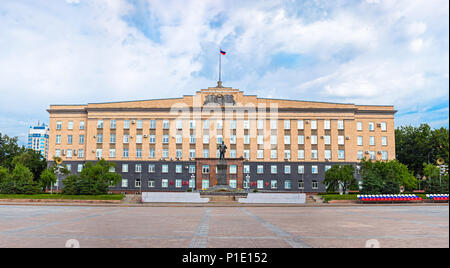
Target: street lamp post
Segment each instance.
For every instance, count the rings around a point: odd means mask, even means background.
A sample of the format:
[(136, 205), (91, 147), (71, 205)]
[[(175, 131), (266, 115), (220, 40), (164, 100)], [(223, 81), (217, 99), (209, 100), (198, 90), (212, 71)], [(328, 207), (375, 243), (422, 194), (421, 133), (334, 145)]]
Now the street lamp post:
[(246, 189), (248, 192), (249, 188), (250, 176), (248, 173), (246, 176)]
[(418, 179), (419, 185), (419, 189), (418, 189), (420, 192), (420, 185), (421, 175), (420, 174), (416, 174), (416, 178)]
[(191, 176), (191, 181), (193, 182), (192, 186), (191, 184), (190, 187), (192, 190), (193, 192), (196, 184), (195, 181), (195, 176), (193, 173)]

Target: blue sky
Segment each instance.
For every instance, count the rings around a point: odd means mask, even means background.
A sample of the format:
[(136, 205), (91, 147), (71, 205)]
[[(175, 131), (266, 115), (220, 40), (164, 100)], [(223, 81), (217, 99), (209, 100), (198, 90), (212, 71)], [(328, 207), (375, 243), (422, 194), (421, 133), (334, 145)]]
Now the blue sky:
[(200, 0), (196, 1), (156, 0), (0, 0), (0, 132), (19, 137), (24, 142), (29, 125), (41, 121), (48, 122), (48, 108), (50, 104), (79, 104), (128, 100), (176, 97), (215, 85), (218, 77), (218, 47), (228, 52), (223, 59), (223, 85), (241, 89), (247, 94), (270, 97), (304, 100), (362, 104), (394, 104), (398, 112), (395, 125), (415, 125), (427, 123), (434, 127), (449, 126), (449, 2), (444, 0), (423, 1), (413, 0), (385, 1), (381, 0), (247, 1)]

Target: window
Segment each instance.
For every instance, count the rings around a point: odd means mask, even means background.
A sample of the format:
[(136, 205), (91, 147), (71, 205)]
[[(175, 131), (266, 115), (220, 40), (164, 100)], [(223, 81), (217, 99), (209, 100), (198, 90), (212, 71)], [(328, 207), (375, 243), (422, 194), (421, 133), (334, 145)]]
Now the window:
[(324, 154), (325, 159), (326, 159), (330, 160), (331, 158), (331, 150), (326, 150), (325, 149)]
[(84, 156), (84, 150), (83, 149), (79, 149), (78, 152), (78, 156), (79, 158), (83, 158)]
[(205, 189), (203, 190), (208, 189), (209, 189), (209, 180), (202, 180), (202, 189)]
[(168, 144), (169, 142), (169, 135), (163, 135), (163, 144)]
[(271, 121), (270, 119), (270, 126), (272, 130), (276, 130), (278, 127), (277, 126), (277, 122), (278, 124), (277, 120), (272, 119)]
[(236, 135), (230, 135), (230, 144), (236, 144)]
[(304, 135), (299, 135), (298, 138), (298, 143), (299, 145), (303, 145), (304, 143)]
[(271, 189), (277, 189), (277, 180), (271, 180)]
[(203, 123), (203, 129), (210, 129), (210, 124), (209, 120), (204, 120)]
[(110, 137), (110, 142), (111, 144), (115, 144), (116, 142), (116, 134), (111, 134)]
[(142, 157), (142, 148), (137, 148), (136, 151), (136, 158), (141, 159)]
[(85, 126), (85, 122), (84, 121), (80, 121), (80, 125), (79, 128), (80, 130), (84, 130)]
[(317, 159), (318, 158), (318, 154), (317, 150), (311, 150), (311, 158), (313, 159)]
[(230, 120), (230, 129), (234, 130), (235, 128), (236, 130), (236, 120)]
[(277, 166), (276, 165), (272, 165), (271, 168), (271, 174), (277, 174)]
[(176, 172), (177, 173), (182, 173), (182, 165), (176, 165), (176, 170), (175, 168)]
[(69, 121), (68, 124), (68, 130), (73, 130), (73, 121)]
[(331, 168), (331, 166), (329, 165), (325, 165), (325, 172)]
[(357, 131), (362, 131), (363, 129), (362, 122), (357, 122)]
[(304, 155), (304, 150), (298, 150), (298, 159), (304, 159), (305, 158)]
[(194, 188), (195, 186), (195, 179), (191, 178), (189, 180), (189, 188)]
[(337, 123), (338, 127), (338, 130), (343, 130), (344, 128), (344, 121), (343, 120), (339, 120), (337, 121), (338, 125)]
[(61, 135), (56, 135), (56, 144), (61, 144)]
[(369, 151), (370, 159), (372, 160), (376, 160), (376, 158), (375, 151)]
[(382, 137), (381, 138), (381, 142), (382, 146), (387, 146), (387, 138), (388, 137), (384, 136)]
[(257, 120), (257, 129), (261, 130), (264, 129), (264, 120)]
[(388, 155), (387, 151), (382, 151), (382, 160), (388, 160)]
[(155, 149), (154, 148), (150, 148), (149, 153), (149, 158), (155, 158), (156, 156)]
[(237, 165), (230, 165), (230, 174), (237, 174)]
[(189, 173), (195, 173), (195, 169), (196, 171), (195, 166), (195, 165), (189, 165)]
[(343, 150), (338, 150), (338, 159), (343, 160), (345, 159), (345, 151)]
[(250, 129), (250, 121), (248, 120), (244, 120), (244, 129)]
[(127, 188), (128, 186), (128, 179), (122, 179), (122, 188)]
[(369, 122), (369, 131), (374, 131), (375, 129), (374, 122)]
[(155, 144), (156, 140), (156, 136), (154, 135), (150, 135), (149, 138), (149, 143), (151, 144)]
[(318, 189), (318, 182), (316, 181), (312, 181), (312, 189), (316, 189), (314, 190)]
[(177, 188), (181, 188), (182, 186), (182, 180), (180, 179), (176, 179), (175, 183), (175, 187)]
[(291, 151), (289, 150), (284, 150), (284, 159), (290, 159), (291, 157)]
[(176, 149), (176, 158), (177, 158), (181, 159), (182, 157), (182, 149)]
[(168, 179), (162, 179), (161, 187), (163, 188), (167, 188), (168, 186)]
[(209, 144), (209, 135), (203, 135), (203, 144)]
[(381, 122), (380, 125), (381, 125), (381, 129), (382, 131), (386, 131), (387, 129), (386, 122)]
[(312, 145), (316, 145), (317, 143), (317, 135), (312, 135), (311, 138), (311, 143)]
[(248, 135), (244, 135), (244, 144), (250, 144), (250, 136)]
[(149, 180), (148, 183), (148, 187), (150, 188), (154, 188), (155, 186), (155, 181), (153, 180)]
[(357, 145), (359, 146), (363, 146), (363, 136), (358, 136), (357, 139)]
[(83, 169), (84, 165), (82, 164), (78, 164), (77, 168), (77, 172), (81, 172)]
[(361, 151), (360, 149), (357, 154), (357, 156), (358, 160), (362, 160), (364, 158), (363, 153), (362, 149)]
[(96, 152), (96, 157), (98, 158), (102, 158), (102, 149), (97, 149)]
[(203, 149), (203, 157), (205, 158), (209, 158), (209, 149)]
[(163, 120), (163, 129), (169, 129), (170, 125), (170, 124), (169, 120)]
[(277, 136), (275, 135), (271, 135), (270, 137), (270, 141), (272, 145), (276, 145), (277, 143)]
[(142, 165), (140, 164), (136, 164), (135, 167), (135, 172), (137, 173), (141, 173), (142, 169)]
[(217, 139), (217, 144), (221, 144), (223, 141), (223, 136), (221, 135), (217, 135), (216, 141)]
[(62, 128), (62, 122), (61, 121), (57, 121), (56, 125), (56, 129), (59, 130), (63, 129)]
[(196, 121), (194, 120), (190, 120), (190, 125), (189, 123), (190, 129), (195, 129), (196, 127)]
[(304, 189), (304, 181), (303, 180), (299, 180), (298, 183), (298, 188), (300, 189)]
[(284, 120), (284, 129), (286, 130), (290, 130), (291, 128), (290, 124), (290, 120)]
[(116, 156), (116, 154), (115, 149), (110, 149), (109, 157), (111, 158), (115, 158)]
[(122, 171), (123, 173), (127, 173), (128, 171), (128, 164), (122, 164)]
[(326, 130), (330, 130), (331, 128), (331, 121), (329, 120), (324, 120), (324, 129)]
[(257, 174), (263, 174), (264, 172), (264, 166), (262, 165), (258, 165), (257, 168)]
[(331, 143), (331, 136), (327, 135), (325, 135), (324, 138), (324, 144), (326, 145), (330, 145)]
[(338, 136), (338, 145), (344, 145), (344, 140), (345, 140), (344, 136), (340, 136), (342, 135)]
[(311, 170), (312, 174), (318, 174), (318, 166), (317, 165), (313, 165), (312, 167), (311, 165)]
[(183, 121), (181, 120), (176, 120), (176, 129), (182, 129), (182, 127), (183, 123), (182, 125)]
[(130, 120), (124, 120), (124, 129), (129, 129), (130, 127)]
[(176, 144), (182, 144), (182, 135), (178, 134), (176, 136)]
[(216, 124), (217, 122), (216, 126), (217, 124), (217, 129), (223, 129), (223, 120), (217, 120)]
[(67, 158), (72, 158), (72, 149), (68, 149), (67, 152)]
[(286, 135), (284, 137), (284, 144), (288, 144), (286, 145), (290, 144), (290, 136)]
[(138, 144), (142, 144), (142, 135), (138, 134), (140, 135), (136, 135), (136, 143)]
[(271, 154), (269, 155), (271, 155), (271, 159), (277, 159), (277, 150), (271, 150)]
[(369, 139), (369, 144), (370, 146), (374, 146), (375, 144), (375, 137), (374, 136), (370, 136)]
[(210, 166), (208, 165), (203, 165), (202, 168), (202, 174), (209, 174), (210, 172)]
[(156, 120), (150, 120), (150, 129), (156, 129)]
[(124, 148), (123, 151), (123, 158), (128, 158), (129, 156), (129, 152), (128, 148)]
[(244, 156), (243, 154), (244, 159), (245, 159), (249, 160), (250, 158), (250, 150), (244, 150), (243, 153), (244, 151)]
[(287, 189), (291, 189), (291, 180), (285, 180), (284, 184), (284, 188)]
[(264, 181), (262, 180), (257, 180), (257, 188), (259, 189), (263, 189), (264, 187)]
[(258, 145), (262, 145), (263, 143), (263, 136), (262, 135), (258, 135), (257, 138), (257, 143)]
[(298, 120), (297, 123), (297, 129), (299, 130), (303, 130), (304, 128), (304, 124), (303, 120)]
[(103, 120), (98, 120), (97, 124), (97, 128), (102, 129), (103, 127)]
[(110, 120), (110, 129), (116, 129), (116, 120)]
[[(97, 143), (103, 143), (103, 134), (97, 134)], [(70, 140), (73, 138), (69, 137)]]
[(289, 165), (285, 165), (284, 168), (284, 173), (287, 174), (291, 174), (291, 166)]
[(250, 165), (244, 165), (243, 168), (243, 173), (247, 174), (250, 173)]
[(168, 173), (168, 165), (162, 165), (162, 167), (161, 172), (164, 173)]
[(233, 150), (230, 150), (230, 158), (237, 158), (237, 151), (235, 149), (231, 149)]
[(155, 165), (156, 164), (149, 164), (148, 172), (151, 173), (155, 173), (156, 170)]
[(317, 120), (311, 120), (311, 129), (316, 130), (317, 128)]
[(299, 165), (298, 168), (298, 174), (304, 174), (304, 169), (305, 171), (304, 166), (305, 165)]
[(162, 152), (162, 157), (164, 158), (168, 158), (169, 156), (169, 154), (168, 149), (163, 149)]
[(129, 142), (129, 135), (128, 134), (124, 134), (123, 138), (123, 142), (124, 144), (128, 144)]
[(190, 149), (189, 153), (189, 157), (191, 158), (195, 158), (195, 149)]
[(259, 159), (263, 159), (264, 157), (264, 150), (257, 150), (257, 158)]

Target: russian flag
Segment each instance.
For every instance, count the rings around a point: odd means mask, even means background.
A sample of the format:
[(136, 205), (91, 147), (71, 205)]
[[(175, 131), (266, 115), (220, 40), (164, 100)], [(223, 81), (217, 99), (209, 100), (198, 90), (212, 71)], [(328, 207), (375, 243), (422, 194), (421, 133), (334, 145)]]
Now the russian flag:
[(226, 52), (221, 50), (220, 49), (220, 52), (222, 55), (226, 55)]

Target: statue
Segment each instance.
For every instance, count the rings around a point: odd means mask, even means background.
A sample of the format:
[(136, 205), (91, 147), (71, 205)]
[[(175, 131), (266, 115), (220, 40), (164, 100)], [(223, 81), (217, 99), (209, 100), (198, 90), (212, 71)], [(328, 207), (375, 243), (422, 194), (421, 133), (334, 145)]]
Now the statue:
[(225, 159), (225, 155), (227, 148), (227, 147), (222, 140), (222, 144), (218, 145), (217, 148), (219, 149), (220, 155), (219, 160), (223, 160)]

